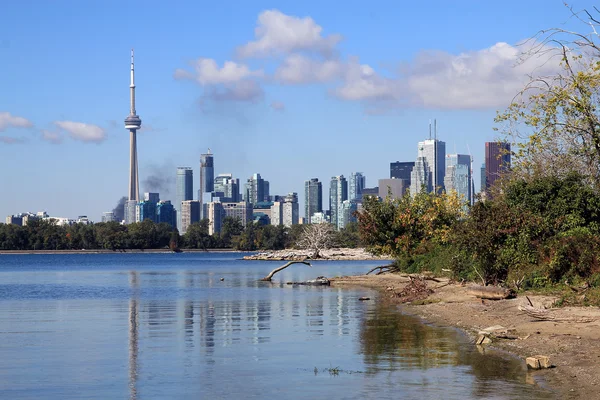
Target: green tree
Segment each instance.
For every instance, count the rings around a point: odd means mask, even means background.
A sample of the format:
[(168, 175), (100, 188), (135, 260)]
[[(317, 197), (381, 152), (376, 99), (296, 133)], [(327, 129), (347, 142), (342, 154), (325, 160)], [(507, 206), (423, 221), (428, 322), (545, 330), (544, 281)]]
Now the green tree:
[(199, 222), (189, 225), (186, 232), (183, 236), (183, 240), (187, 248), (205, 249), (205, 250), (213, 247), (213, 238), (209, 235), (208, 231), (209, 231), (208, 227), (209, 221), (206, 219), (204, 219)]

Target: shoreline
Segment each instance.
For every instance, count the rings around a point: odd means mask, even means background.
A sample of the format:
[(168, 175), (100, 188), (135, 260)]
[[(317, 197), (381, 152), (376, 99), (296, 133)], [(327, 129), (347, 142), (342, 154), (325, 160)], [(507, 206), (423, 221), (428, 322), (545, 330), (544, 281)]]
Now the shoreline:
[(0, 255), (8, 255), (13, 254), (17, 255), (36, 254), (52, 255), (63, 254), (138, 254), (151, 253), (155, 254), (160, 253), (220, 253), (245, 252), (232, 249), (183, 249), (176, 252), (169, 249), (120, 249), (116, 250), (104, 249), (83, 249), (79, 250), (0, 250)]
[[(525, 364), (525, 358), (536, 355), (547, 355), (555, 368), (528, 371), (533, 379), (541, 378), (547, 388), (553, 391), (562, 399), (595, 398), (600, 384), (600, 310), (596, 307), (565, 307), (553, 311), (562, 316), (590, 317), (596, 320), (592, 322), (556, 321), (536, 320), (518, 310), (518, 306), (528, 304), (524, 294), (513, 299), (497, 300), (483, 300), (467, 294), (467, 287), (452, 283), (442, 277), (442, 282), (427, 281), (427, 286), (435, 291), (424, 300), (413, 302), (416, 304), (402, 303), (394, 294), (403, 289), (408, 282), (408, 278), (395, 274), (350, 276), (331, 279), (331, 285), (337, 287), (362, 287), (379, 291), (378, 301), (385, 301), (397, 306), (401, 312), (422, 318), (426, 322), (438, 325), (457, 328), (465, 332), (474, 342), (480, 331), (498, 324), (510, 330), (513, 339), (493, 339), (492, 343), (485, 346), (507, 352), (522, 359)], [(550, 296), (528, 295), (535, 307), (551, 308), (556, 298)]]
[(374, 255), (368, 252), (363, 248), (329, 248), (331, 249), (320, 250), (320, 258), (313, 258), (313, 252), (308, 250), (289, 249), (281, 250), (260, 251), (255, 254), (242, 257), (245, 260), (272, 261), (300, 261), (304, 260), (317, 261), (379, 261), (391, 261), (390, 257), (382, 257)]

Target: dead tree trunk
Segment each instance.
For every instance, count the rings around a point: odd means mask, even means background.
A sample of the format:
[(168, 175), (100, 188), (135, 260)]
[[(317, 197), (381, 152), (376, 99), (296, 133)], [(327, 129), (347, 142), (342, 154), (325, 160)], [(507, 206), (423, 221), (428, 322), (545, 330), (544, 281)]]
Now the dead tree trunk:
[(307, 265), (311, 268), (311, 263), (304, 261), (290, 261), (284, 265), (274, 269), (265, 277), (260, 280), (263, 281), (268, 281), (270, 282), (275, 273), (276, 273), (284, 269), (293, 264), (297, 263), (301, 263)]
[(514, 292), (509, 289), (492, 286), (481, 286), (476, 285), (468, 287), (468, 294), (479, 298), (493, 300), (499, 300), (514, 297)]

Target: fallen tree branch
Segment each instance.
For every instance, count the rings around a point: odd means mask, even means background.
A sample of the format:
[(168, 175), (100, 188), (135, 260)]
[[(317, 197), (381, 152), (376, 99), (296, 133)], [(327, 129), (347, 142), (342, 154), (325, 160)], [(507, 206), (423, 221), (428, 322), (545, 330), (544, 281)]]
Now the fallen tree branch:
[(521, 305), (517, 308), (529, 316), (539, 320), (561, 322), (569, 322), (586, 323), (595, 322), (598, 318), (586, 317), (568, 317), (570, 316), (565, 317), (553, 315), (551, 313), (557, 309), (546, 309), (536, 308), (529, 305)]
[[(375, 274), (377, 275), (395, 270), (397, 271), (398, 269), (394, 264), (390, 264), (388, 265), (382, 266), (378, 266), (373, 268), (366, 273), (366, 275), (368, 275), (374, 271), (378, 269), (380, 270)], [(385, 271), (383, 270), (386, 269)]]
[(297, 263), (301, 263), (307, 265), (311, 268), (311, 263), (304, 261), (290, 261), (284, 265), (273, 270), (265, 277), (260, 280), (261, 281), (271, 281), (271, 280), (275, 273), (276, 273), (284, 269), (293, 264)]

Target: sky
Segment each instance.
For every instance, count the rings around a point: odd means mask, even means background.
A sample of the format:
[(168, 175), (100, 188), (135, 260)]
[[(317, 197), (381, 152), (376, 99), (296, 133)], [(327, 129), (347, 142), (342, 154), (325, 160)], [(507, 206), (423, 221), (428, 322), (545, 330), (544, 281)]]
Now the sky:
[[(438, 138), (446, 142), (447, 153), (473, 154), (475, 187), (479, 189), (479, 170), (484, 157), (484, 142), (499, 138), (493, 129), (496, 112), (505, 108), (527, 79), (527, 74), (539, 67), (534, 59), (518, 64), (522, 43), (542, 29), (564, 27), (587, 33), (591, 28), (573, 19), (569, 10), (560, 0), (496, 1), (324, 1), (236, 1), (225, 3), (202, 1), (23, 1), (0, 4), (0, 216), (44, 210), (56, 218), (86, 215), (97, 221), (128, 192), (129, 134), (122, 122), (129, 112), (129, 68), (131, 47), (135, 49), (136, 109), (143, 122), (138, 137), (140, 192), (159, 191), (162, 199), (174, 199), (176, 166), (191, 166), (194, 170), (195, 192), (198, 188), (200, 154), (210, 149), (214, 155), (215, 173), (232, 173), (242, 183), (255, 172), (270, 182), (271, 195), (297, 192), (303, 204), (304, 181), (317, 176), (327, 193), (331, 176), (363, 171), (370, 188), (381, 178), (388, 178), (390, 161), (415, 161), (418, 141), (429, 138), (429, 120), (437, 119)], [(591, 9), (590, 1), (569, 3), (576, 10)], [(554, 65), (543, 65), (543, 72), (551, 73)]]

